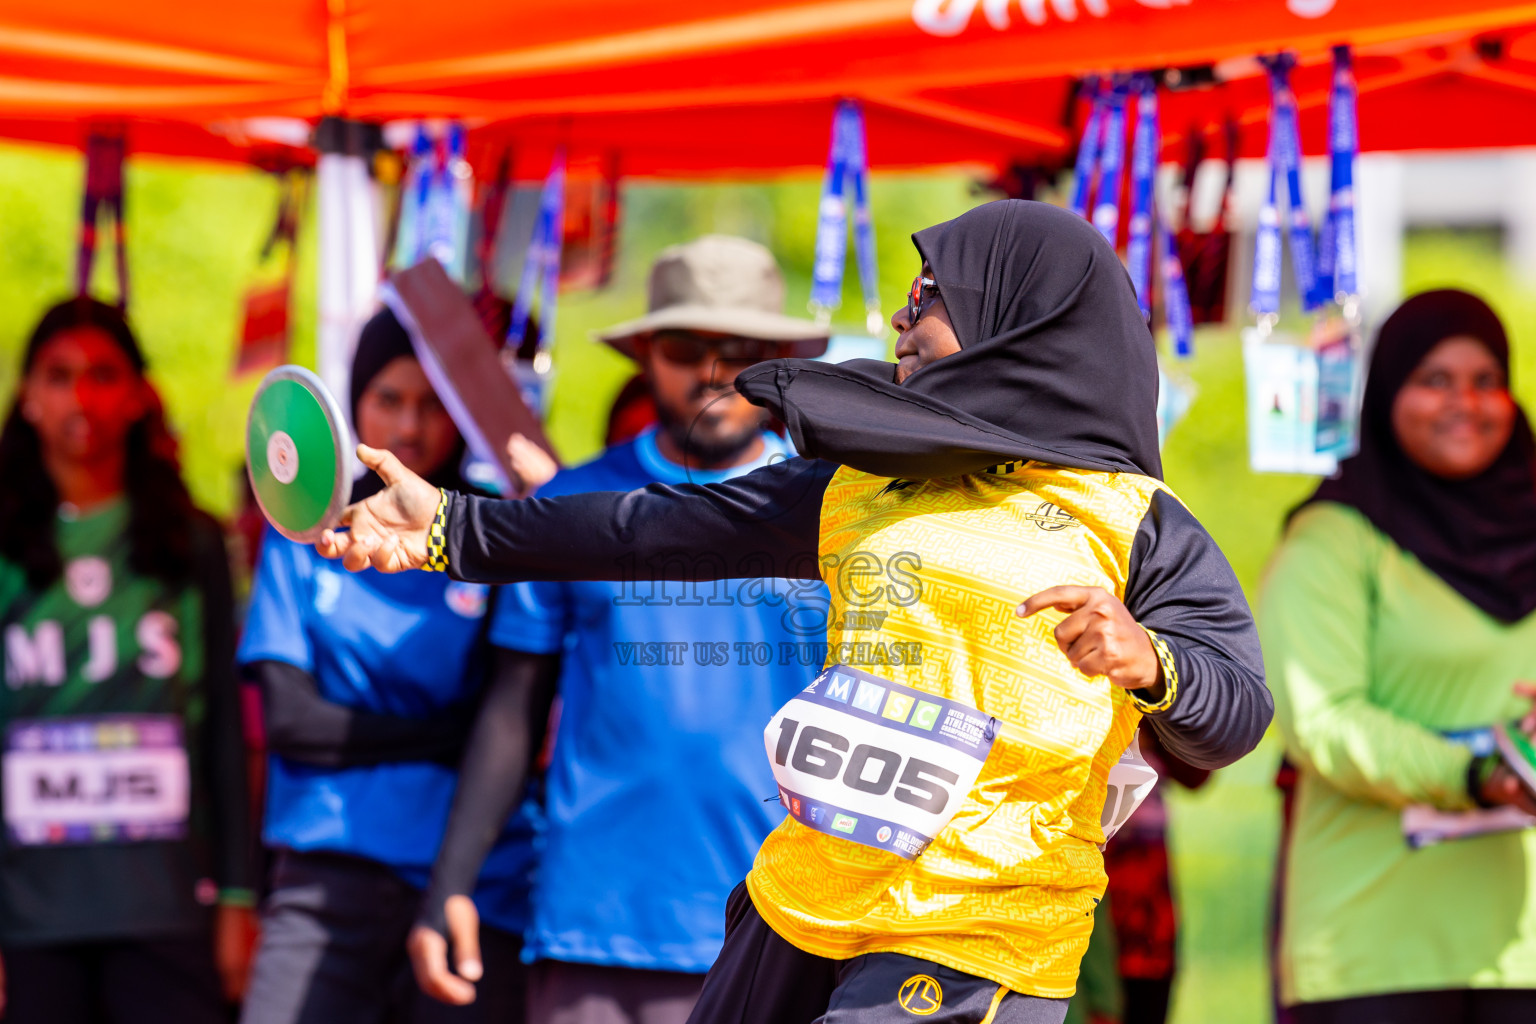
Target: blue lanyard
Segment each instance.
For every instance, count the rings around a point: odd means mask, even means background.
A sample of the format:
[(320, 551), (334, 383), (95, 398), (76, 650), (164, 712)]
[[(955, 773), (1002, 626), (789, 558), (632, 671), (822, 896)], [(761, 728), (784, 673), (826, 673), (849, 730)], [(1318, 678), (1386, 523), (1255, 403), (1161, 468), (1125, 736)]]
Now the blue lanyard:
[(819, 316), (827, 316), (840, 304), (847, 243), (847, 214), (844, 183), (848, 162), (847, 130), (844, 105), (840, 104), (834, 116), (829, 156), (818, 207), (818, 219), (810, 303)]
[(1319, 247), (1319, 287), (1324, 297), (1335, 297), (1341, 302), (1358, 294), (1358, 256), (1355, 217), (1354, 167), (1359, 148), (1357, 116), (1357, 91), (1350, 48), (1346, 46), (1334, 47), (1334, 67), (1330, 106), (1330, 126), (1329, 139), (1331, 176), (1329, 209)]
[(462, 282), (464, 274), (464, 231), (467, 213), (459, 192), (458, 179), (464, 169), (465, 133), (462, 125), (455, 123), (449, 126), (447, 135), (440, 145), (431, 138), (424, 126), (419, 127), (413, 144), (409, 175), (402, 187), (409, 198), (409, 232), (398, 243), (397, 254), (412, 264), (429, 257), (437, 259), (451, 277)]
[(1105, 103), (1099, 91), (1097, 80), (1091, 79), (1084, 82), (1083, 92), (1092, 96), (1091, 107), (1078, 150), (1074, 174), (1074, 188), (1070, 206), (1071, 211), (1079, 217), (1087, 218), (1094, 175), (1097, 169), (1105, 115)]
[(1277, 174), (1271, 161), (1268, 188), (1264, 202), (1260, 207), (1255, 238), (1255, 250), (1250, 305), (1253, 312), (1261, 318), (1278, 316), (1280, 303), (1282, 246), (1277, 199)]
[(854, 205), (853, 227), (855, 251), (866, 310), (866, 328), (871, 335), (878, 335), (884, 330), (880, 309), (878, 270), (873, 224), (868, 195), (868, 175), (865, 128), (861, 109), (855, 104), (850, 104), (850, 156), (849, 173), (853, 189)]
[(1136, 95), (1137, 119), (1131, 166), (1131, 214), (1128, 233), (1127, 266), (1144, 318), (1151, 319), (1151, 266), (1153, 211), (1153, 190), (1159, 147), (1158, 108), (1155, 86), (1148, 76), (1138, 76), (1132, 85)]
[(848, 191), (852, 191), (854, 244), (870, 332), (877, 333), (880, 326), (878, 279), (873, 226), (868, 197), (868, 175), (864, 120), (860, 106), (854, 100), (841, 101), (834, 116), (830, 151), (819, 204), (810, 306), (820, 318), (826, 318), (840, 305), (847, 247), (848, 221)]
[(1288, 80), (1295, 58), (1284, 55), (1269, 61), (1272, 103), (1270, 163), (1272, 175), (1284, 174), (1287, 192), (1291, 261), (1299, 298), (1304, 311), (1311, 311), (1320, 306), (1323, 300), (1318, 287), (1316, 246), (1302, 192), (1298, 108)]
[(557, 307), (557, 296), (563, 234), (563, 209), (566, 162), (564, 149), (556, 151), (542, 191), (540, 207), (523, 265), (521, 278), (512, 313), (506, 344), (514, 350), (521, 344), (531, 311), (534, 293), (542, 285), (539, 340), (540, 347), (548, 344), (554, 336)]
[(1271, 110), (1268, 154), (1269, 188), (1260, 213), (1256, 236), (1251, 304), (1253, 311), (1261, 317), (1273, 317), (1279, 314), (1281, 265), (1281, 225), (1278, 202), (1279, 181), (1283, 175), (1286, 182), (1292, 261), (1299, 297), (1304, 310), (1310, 311), (1321, 304), (1317, 277), (1316, 246), (1303, 200), (1300, 174), (1301, 160), (1296, 101), (1289, 84), (1289, 74), (1295, 59), (1283, 54), (1267, 61), (1271, 89)]
[(1162, 263), (1164, 286), (1163, 302), (1166, 321), (1176, 358), (1190, 358), (1193, 354), (1193, 322), (1186, 281), (1178, 251), (1175, 233), (1165, 227), (1163, 233), (1165, 249)]
[[(1131, 213), (1127, 251), (1127, 266), (1144, 318), (1152, 319), (1151, 268), (1153, 258), (1155, 218), (1155, 181), (1160, 145), (1156, 84), (1150, 76), (1139, 75), (1130, 80), (1128, 88), (1136, 97), (1137, 122), (1131, 162)], [(1078, 151), (1071, 209), (1081, 217), (1086, 213), (1097, 173), (1101, 201), (1094, 207), (1094, 224), (1113, 245), (1118, 224), (1119, 181), (1124, 147), (1127, 85), (1118, 85), (1108, 92), (1096, 92)], [(1187, 358), (1193, 353), (1193, 322), (1184, 273), (1173, 233), (1164, 230), (1162, 255), (1158, 262), (1163, 273), (1165, 314), (1176, 357)], [(1098, 90), (1097, 83), (1088, 83), (1084, 91)]]
[(1120, 182), (1124, 158), (1126, 129), (1125, 90), (1124, 85), (1117, 85), (1111, 91), (1106, 101), (1107, 111), (1100, 155), (1100, 169), (1097, 200), (1093, 208), (1092, 223), (1114, 246), (1118, 229)]
[(428, 204), (434, 177), (434, 146), (424, 123), (418, 126), (413, 148), (411, 166), (414, 176), (415, 191), (412, 214), (415, 223), (416, 245), (411, 254), (410, 263), (418, 262), (424, 254), (426, 248), (422, 243), (423, 234), (421, 217)]

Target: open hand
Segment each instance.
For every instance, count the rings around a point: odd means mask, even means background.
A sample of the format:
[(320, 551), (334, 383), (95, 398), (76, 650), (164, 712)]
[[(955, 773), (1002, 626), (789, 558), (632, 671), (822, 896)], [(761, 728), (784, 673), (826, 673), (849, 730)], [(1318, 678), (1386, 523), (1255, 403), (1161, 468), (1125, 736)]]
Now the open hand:
[(1086, 676), (1106, 676), (1112, 684), (1128, 690), (1149, 690), (1154, 701), (1161, 697), (1164, 684), (1161, 665), (1149, 637), (1121, 601), (1103, 588), (1083, 586), (1055, 586), (1029, 597), (1017, 609), (1017, 615), (1027, 618), (1049, 607), (1069, 613), (1054, 629), (1054, 637), (1058, 646), (1077, 670)]
[(385, 485), (383, 489), (365, 500), (346, 507), (341, 516), (340, 525), (350, 527), (349, 532), (325, 531), (315, 546), (318, 553), (329, 559), (341, 559), (346, 569), (356, 572), (369, 567), (388, 573), (421, 568), (427, 561), (427, 536), (440, 499), (439, 490), (408, 469), (390, 452), (360, 444), (356, 452), (363, 464), (377, 473)]
[[(445, 901), (444, 908), (449, 938), (423, 923), (414, 926), (407, 940), (407, 949), (418, 985), (422, 991), (433, 998), (450, 1005), (468, 1005), (476, 999), (475, 983), (483, 977), (483, 966), (480, 959), (478, 910), (471, 899), (463, 895), (452, 895)], [(448, 954), (450, 942), (455, 959), (454, 971), (448, 968)]]

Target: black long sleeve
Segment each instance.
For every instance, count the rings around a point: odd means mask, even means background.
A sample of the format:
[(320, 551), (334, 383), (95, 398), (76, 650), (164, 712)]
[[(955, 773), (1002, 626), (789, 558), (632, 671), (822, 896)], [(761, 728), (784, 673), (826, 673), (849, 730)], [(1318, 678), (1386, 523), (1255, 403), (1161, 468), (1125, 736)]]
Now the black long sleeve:
[(796, 457), (722, 483), (707, 485), (654, 485), (628, 492), (601, 492), (509, 501), (450, 494), (447, 535), (449, 573), (462, 580), (491, 583), (548, 580), (702, 580), (768, 577), (820, 580), (817, 552), (821, 498), (836, 465)]
[[(717, 485), (649, 486), (631, 492), (603, 492), (518, 501), (500, 501), (451, 495), (448, 513), (447, 543), (450, 574), (479, 583), (524, 580), (702, 580), (772, 576), (819, 579), (816, 554), (821, 498), (836, 466), (816, 460), (792, 459)], [(1236, 577), (1210, 535), (1175, 498), (1160, 492), (1154, 496), (1134, 539), (1125, 604), (1136, 618), (1160, 637), (1175, 671), (1173, 704), (1147, 716), (1168, 751), (1197, 768), (1219, 768), (1256, 747), (1273, 715), (1273, 701), (1265, 686), (1256, 628)], [(732, 565), (720, 553), (737, 552)]]
[(534, 760), (540, 750), (558, 678), (559, 656), (527, 653), (496, 648), (493, 652), (487, 693), (463, 758), (452, 809), (421, 910), (420, 921), (445, 935), (444, 904), (449, 896), (471, 894), (483, 863), (525, 787)]
[(389, 762), (418, 761), (456, 762), (464, 749), (472, 720), (472, 706), (448, 710), (432, 718), (416, 719), (374, 713), (326, 701), (309, 672), (284, 662), (265, 660), (249, 664), (244, 671), (261, 689), (268, 747), (273, 753), (297, 762), (328, 768), (363, 766)]
[(1133, 543), (1125, 604), (1133, 616), (1164, 643), (1177, 676), (1167, 683), (1174, 689), (1170, 706), (1145, 718), (1167, 751), (1193, 766), (1214, 769), (1231, 763), (1256, 747), (1273, 717), (1273, 700), (1264, 683), (1264, 670), (1256, 626), (1240, 585), (1221, 551), (1196, 518), (1170, 494), (1155, 493)]
[(252, 897), (257, 886), (242, 711), (235, 669), (235, 640), (234, 606), (228, 558), (219, 527), (212, 519), (200, 516), (194, 521), (195, 583), (201, 597), (203, 657), (202, 688), (207, 708), (202, 724), (202, 756), (211, 817), (215, 880), (225, 898), (238, 902)]

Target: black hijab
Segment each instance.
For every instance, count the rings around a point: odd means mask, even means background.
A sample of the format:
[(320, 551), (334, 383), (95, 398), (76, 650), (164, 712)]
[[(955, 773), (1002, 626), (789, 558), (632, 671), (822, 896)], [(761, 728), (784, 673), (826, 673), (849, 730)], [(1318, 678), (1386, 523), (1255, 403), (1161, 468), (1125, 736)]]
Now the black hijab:
[(1510, 623), (1536, 609), (1536, 442), (1523, 411), (1518, 410), (1511, 441), (1490, 468), (1472, 479), (1447, 480), (1420, 468), (1401, 448), (1392, 425), (1392, 408), (1397, 394), (1426, 355), (1443, 340), (1460, 334), (1481, 340), (1508, 374), (1509, 354), (1507, 338), (1497, 315), (1479, 298), (1456, 289), (1425, 292), (1405, 301), (1382, 325), (1371, 360), (1362, 409), (1359, 453), (1343, 462), (1335, 476), (1323, 482), (1303, 506), (1320, 500), (1354, 507), (1376, 527), (1486, 614)]
[(795, 359), (767, 361), (740, 374), (737, 389), (781, 418), (801, 455), (832, 461), (881, 476), (921, 479), (963, 475), (1011, 460), (1035, 460), (1063, 466), (1161, 476), (1156, 417), (1158, 378), (1154, 344), (1127, 275), (1113, 249), (1091, 225), (1067, 211), (1039, 202), (1001, 199), (913, 235), (914, 244), (931, 268), (962, 350), (926, 366), (897, 386), (894, 364), (860, 359), (835, 365)]
[[(395, 359), (401, 357), (418, 358), (409, 336), (392, 311), (386, 308), (372, 316), (362, 329), (354, 356), (350, 382), (350, 408), (353, 425), (357, 423), (358, 406), (364, 393), (373, 379)], [(432, 484), (449, 490), (482, 492), (462, 478), (459, 470), (465, 454), (465, 445), (461, 434), (452, 453), (427, 479)], [(355, 503), (368, 497), (382, 489), (383, 483), (373, 471), (367, 470), (355, 481), (350, 501)]]

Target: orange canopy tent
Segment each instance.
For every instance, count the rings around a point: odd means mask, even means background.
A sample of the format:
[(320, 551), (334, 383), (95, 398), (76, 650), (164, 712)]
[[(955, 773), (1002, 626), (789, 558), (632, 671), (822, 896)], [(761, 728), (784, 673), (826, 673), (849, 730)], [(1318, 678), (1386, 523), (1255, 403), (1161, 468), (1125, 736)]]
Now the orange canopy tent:
[[(889, 167), (1059, 158), (1071, 148), (1071, 81), (1084, 72), (1216, 64), (1287, 48), (1320, 58), (1331, 44), (1349, 41), (1360, 50), (1362, 144), (1366, 150), (1536, 143), (1536, 38), (1517, 27), (1536, 23), (1536, 4), (1497, 0), (1070, 0), (737, 0), (729, 5), (688, 0), (646, 5), (627, 0), (465, 0), (429, 10), (403, 0), (234, 0), (189, 11), (181, 0), (57, 0), (0, 11), (0, 132), (46, 138), (49, 123), (110, 115), (159, 126), (143, 135), (164, 151), (224, 155), (239, 143), (239, 122), (254, 115), (313, 119), (329, 114), (372, 120), (446, 116), (493, 122), (518, 141), (519, 176), (541, 174), (554, 143), (623, 153), (625, 175), (679, 175), (819, 166), (824, 159), (832, 102), (843, 95), (866, 101), (872, 166)], [(1249, 153), (1261, 150), (1266, 91), (1261, 76), (1170, 97), (1164, 124), (1173, 147), (1181, 126), (1231, 108), (1253, 129), (1244, 136)], [(1323, 119), (1321, 64), (1297, 72), (1310, 151)]]

